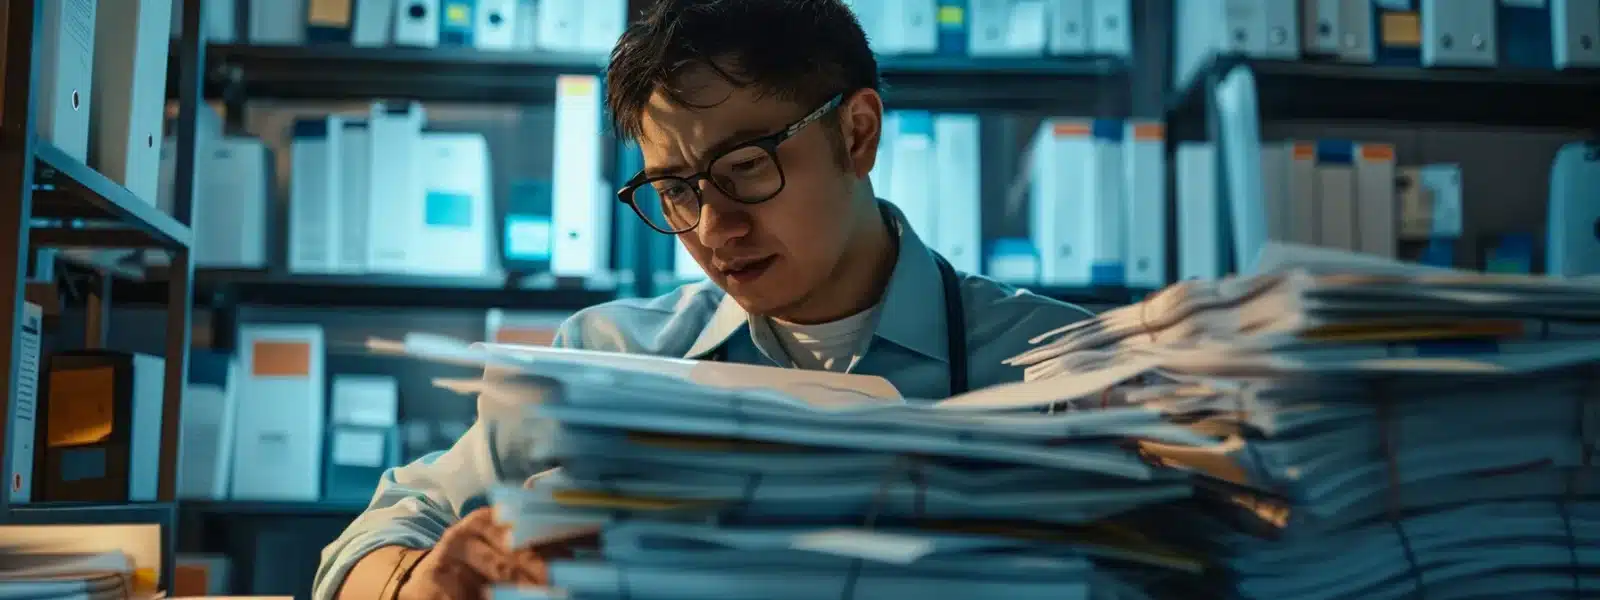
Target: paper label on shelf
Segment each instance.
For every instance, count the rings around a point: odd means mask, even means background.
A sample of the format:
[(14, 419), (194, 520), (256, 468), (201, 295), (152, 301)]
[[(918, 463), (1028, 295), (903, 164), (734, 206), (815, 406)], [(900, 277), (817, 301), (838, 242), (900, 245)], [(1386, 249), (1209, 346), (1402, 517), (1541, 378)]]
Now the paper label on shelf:
[(385, 435), (381, 432), (365, 431), (335, 430), (332, 442), (332, 460), (335, 465), (368, 468), (380, 468), (384, 466)]
[(112, 365), (88, 368), (54, 370), (49, 377), (47, 431), (46, 446), (53, 448), (76, 446), (98, 443), (111, 435), (113, 429), (116, 388), (116, 370)]

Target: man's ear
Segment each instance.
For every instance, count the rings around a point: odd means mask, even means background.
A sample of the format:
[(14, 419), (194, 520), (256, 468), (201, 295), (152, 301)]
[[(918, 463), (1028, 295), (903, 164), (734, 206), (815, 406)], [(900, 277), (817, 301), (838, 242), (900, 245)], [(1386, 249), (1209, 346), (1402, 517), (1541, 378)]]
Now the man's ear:
[(845, 98), (838, 109), (841, 131), (851, 170), (855, 176), (862, 179), (866, 178), (874, 167), (882, 133), (883, 107), (882, 98), (876, 90), (862, 89)]

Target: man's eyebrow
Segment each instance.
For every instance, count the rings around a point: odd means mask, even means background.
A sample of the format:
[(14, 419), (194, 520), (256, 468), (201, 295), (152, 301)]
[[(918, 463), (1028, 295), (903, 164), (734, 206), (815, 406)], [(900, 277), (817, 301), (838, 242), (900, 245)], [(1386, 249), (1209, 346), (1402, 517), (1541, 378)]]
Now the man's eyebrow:
[[(725, 136), (722, 140), (710, 145), (700, 153), (702, 157), (713, 157), (727, 151), (755, 140), (773, 134), (769, 128), (744, 128)], [(643, 169), (645, 176), (649, 178), (673, 175), (680, 176), (687, 175), (691, 168), (681, 164), (671, 164)]]

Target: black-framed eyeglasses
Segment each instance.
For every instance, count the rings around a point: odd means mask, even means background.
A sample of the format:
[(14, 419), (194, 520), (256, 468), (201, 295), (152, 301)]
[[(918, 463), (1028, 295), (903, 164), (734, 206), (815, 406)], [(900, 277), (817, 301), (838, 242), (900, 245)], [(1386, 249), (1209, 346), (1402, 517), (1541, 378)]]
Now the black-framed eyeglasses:
[(642, 172), (633, 177), (618, 193), (619, 200), (627, 204), (654, 230), (668, 234), (680, 234), (694, 229), (699, 223), (703, 200), (700, 185), (701, 181), (709, 181), (728, 197), (745, 204), (756, 204), (767, 201), (780, 193), (785, 186), (785, 176), (777, 155), (778, 146), (842, 103), (844, 95), (835, 97), (807, 115), (775, 133), (740, 144), (716, 155), (709, 161), (707, 170), (688, 176), (648, 176)]

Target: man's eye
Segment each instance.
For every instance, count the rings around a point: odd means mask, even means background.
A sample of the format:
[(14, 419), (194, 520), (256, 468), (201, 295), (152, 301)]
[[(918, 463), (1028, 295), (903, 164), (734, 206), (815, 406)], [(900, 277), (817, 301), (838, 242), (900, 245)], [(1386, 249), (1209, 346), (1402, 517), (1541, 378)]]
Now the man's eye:
[(756, 157), (735, 163), (732, 168), (737, 172), (751, 172), (765, 167), (768, 161), (765, 157)]

